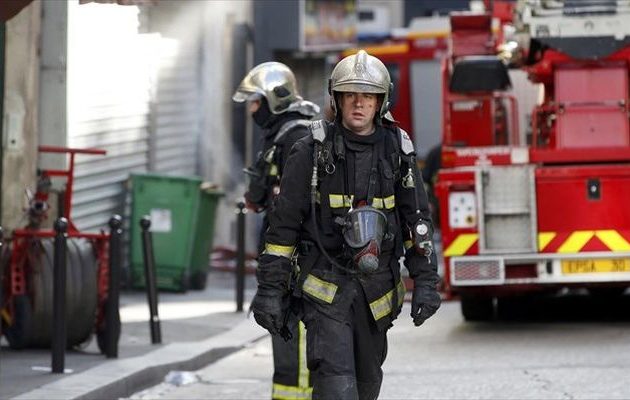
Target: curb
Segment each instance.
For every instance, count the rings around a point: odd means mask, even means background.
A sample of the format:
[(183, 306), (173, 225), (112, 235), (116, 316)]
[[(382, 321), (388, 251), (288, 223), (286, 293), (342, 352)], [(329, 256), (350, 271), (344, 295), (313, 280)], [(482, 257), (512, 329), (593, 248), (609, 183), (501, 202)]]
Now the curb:
[(63, 378), (12, 398), (18, 400), (95, 399), (114, 399), (130, 396), (136, 392), (161, 382), (170, 370), (197, 370), (249, 345), (269, 334), (252, 320), (245, 319), (230, 330), (201, 341), (172, 343), (142, 356), (109, 361), (83, 372)]

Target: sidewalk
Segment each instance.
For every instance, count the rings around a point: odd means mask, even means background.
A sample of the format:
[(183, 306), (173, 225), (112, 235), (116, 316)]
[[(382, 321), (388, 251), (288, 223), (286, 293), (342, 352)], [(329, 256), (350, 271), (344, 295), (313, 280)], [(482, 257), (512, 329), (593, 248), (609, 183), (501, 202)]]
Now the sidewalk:
[(51, 356), (49, 349), (33, 349), (14, 351), (8, 348), (6, 341), (2, 339), (0, 353), (0, 399), (114, 399), (128, 396), (146, 387), (159, 383), (170, 370), (197, 370), (265, 336), (266, 332), (256, 325), (252, 319), (247, 319), (247, 308), (256, 288), (254, 275), (246, 275), (244, 312), (236, 312), (235, 276), (230, 272), (212, 271), (209, 275), (207, 288), (203, 291), (190, 291), (184, 294), (160, 292), (159, 297), (159, 314), (161, 322), (162, 345), (151, 345), (146, 294), (140, 291), (120, 293), (122, 328), (118, 359), (106, 359), (98, 350), (95, 339), (84, 348), (66, 352), (65, 367), (68, 371), (64, 374), (50, 374)]

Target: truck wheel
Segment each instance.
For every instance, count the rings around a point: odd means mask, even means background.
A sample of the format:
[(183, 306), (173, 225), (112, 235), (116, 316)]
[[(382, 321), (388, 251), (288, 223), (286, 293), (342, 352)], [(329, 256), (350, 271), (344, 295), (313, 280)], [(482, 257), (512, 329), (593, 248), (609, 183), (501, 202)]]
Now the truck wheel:
[(467, 321), (488, 321), (493, 319), (494, 315), (494, 302), (492, 297), (468, 295), (461, 295), (461, 309), (463, 317)]
[(590, 295), (595, 298), (602, 299), (613, 299), (621, 296), (625, 291), (627, 287), (600, 287), (596, 288), (589, 288), (588, 290)]
[(203, 290), (206, 288), (207, 278), (207, 271), (197, 271), (192, 274), (192, 275), (190, 279), (190, 285), (191, 289), (196, 290)]

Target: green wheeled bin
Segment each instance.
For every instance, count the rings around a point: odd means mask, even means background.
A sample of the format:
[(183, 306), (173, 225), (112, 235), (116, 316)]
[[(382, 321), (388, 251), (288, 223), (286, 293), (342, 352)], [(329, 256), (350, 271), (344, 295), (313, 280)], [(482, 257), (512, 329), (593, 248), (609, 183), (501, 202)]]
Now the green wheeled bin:
[(199, 291), (205, 288), (209, 262), (209, 256), (212, 246), (217, 204), (223, 194), (197, 177), (182, 177), (152, 174), (131, 174), (132, 193), (130, 270), (132, 287), (145, 288), (144, 262), (142, 248), (142, 230), (140, 226), (140, 219), (146, 215), (150, 217), (156, 273), (157, 288), (183, 292), (191, 288)]

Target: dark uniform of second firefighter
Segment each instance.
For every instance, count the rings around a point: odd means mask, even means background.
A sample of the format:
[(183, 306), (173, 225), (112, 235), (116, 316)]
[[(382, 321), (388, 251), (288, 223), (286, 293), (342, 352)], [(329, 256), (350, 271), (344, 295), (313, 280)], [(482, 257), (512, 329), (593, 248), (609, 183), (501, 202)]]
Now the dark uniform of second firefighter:
[[(436, 312), (441, 302), (436, 287), (438, 276), (434, 255), (430, 252), (432, 231), (426, 196), (415, 162), (413, 145), (406, 134), (387, 119), (388, 96), (391, 90), (389, 74), (381, 61), (362, 51), (341, 61), (333, 71), (330, 83), (332, 106), (336, 113), (336, 122), (315, 121), (311, 128), (313, 135), (297, 142), (292, 149), (281, 183), (281, 190), (269, 218), (270, 226), (265, 237), (265, 251), (260, 258), (257, 293), (251, 306), (257, 322), (275, 335), (282, 329), (283, 299), (291, 295), (302, 298), (303, 318), (307, 328), (307, 361), (314, 380), (313, 399), (374, 399), (378, 397), (382, 380), (382, 367), (387, 351), (386, 332), (400, 311), (405, 291), (398, 262), (406, 246), (405, 263), (415, 283), (412, 301), (412, 316), (417, 326)], [(290, 259), (298, 253), (299, 277), (296, 289), (290, 295), (288, 283), (294, 270)], [(373, 111), (361, 102), (373, 96)], [(360, 120), (370, 117), (367, 134)]]
[[(310, 119), (319, 112), (319, 107), (313, 103), (302, 99), (298, 93), (295, 78), (291, 70), (284, 64), (277, 62), (266, 62), (256, 66), (245, 76), (233, 96), (233, 100), (239, 102), (247, 101), (249, 110), (256, 124), (264, 129), (264, 136), (261, 150), (254, 165), (245, 170), (250, 179), (245, 197), (248, 207), (256, 212), (266, 212), (272, 207), (273, 201), (279, 190), (280, 178), (291, 147), (298, 140), (309, 135)], [(295, 314), (287, 322), (287, 329), (292, 333), (286, 339), (278, 336), (272, 338), (274, 369), (272, 399), (310, 399), (312, 390), (305, 357), (306, 343), (305, 328)], [(263, 248), (262, 237), (268, 226), (266, 213), (263, 217), (259, 250)]]

